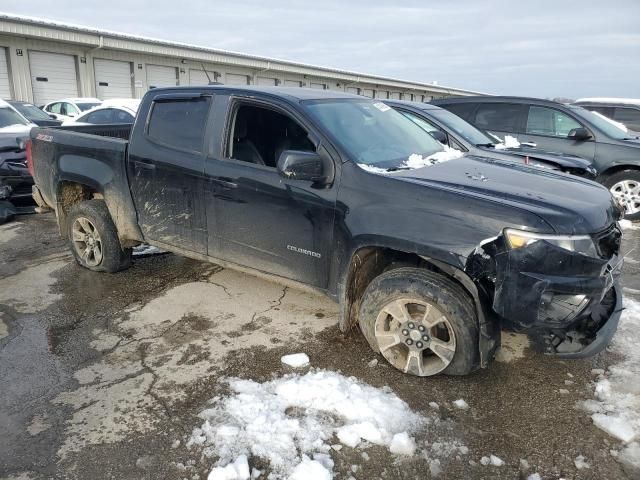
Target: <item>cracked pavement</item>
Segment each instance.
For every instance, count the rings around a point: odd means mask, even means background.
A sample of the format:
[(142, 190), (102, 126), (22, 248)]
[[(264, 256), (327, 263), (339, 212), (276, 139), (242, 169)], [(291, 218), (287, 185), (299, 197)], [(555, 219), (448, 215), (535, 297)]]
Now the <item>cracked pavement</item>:
[[(280, 363), (280, 355), (302, 351), (310, 356), (312, 365), (352, 375), (376, 387), (389, 386), (416, 411), (428, 411), (430, 402), (438, 402), (444, 427), (427, 431), (419, 440), (435, 447), (439, 439), (456, 438), (469, 447), (469, 456), (443, 459), (441, 478), (523, 478), (536, 471), (544, 478), (617, 479), (631, 478), (608, 452), (617, 443), (592, 425), (588, 414), (576, 408), (576, 402), (592, 397), (592, 368), (605, 368), (616, 360), (609, 352), (585, 361), (559, 361), (532, 352), (525, 336), (505, 335), (505, 346), (492, 367), (465, 378), (443, 377), (421, 379), (400, 374), (385, 364), (369, 365), (375, 357), (357, 331), (345, 337), (337, 329), (337, 305), (325, 297), (171, 254), (136, 257), (132, 269), (113, 275), (88, 272), (75, 265), (60, 239), (53, 215), (21, 216), (16, 222), (0, 227), (0, 459), (0, 479), (205, 478), (212, 461), (184, 445), (193, 428), (201, 423), (197, 414), (207, 407), (208, 399), (226, 392), (222, 377), (235, 376), (263, 381), (292, 371)], [(335, 458), (338, 478), (430, 478), (427, 460), (421, 457), (401, 461), (384, 451), (370, 450), (371, 459), (364, 461), (359, 452), (344, 447)], [(631, 262), (626, 268), (624, 282), (629, 294), (640, 291), (639, 266)], [(495, 454), (507, 462), (502, 468), (477, 465), (481, 456)], [(640, 234), (626, 231), (625, 251), (639, 244)], [(593, 467), (577, 471), (573, 459), (582, 454)], [(451, 401), (463, 398), (471, 407), (464, 412), (451, 407)], [(528, 460), (529, 470), (522, 467), (520, 459)], [(355, 475), (351, 465), (359, 465)]]

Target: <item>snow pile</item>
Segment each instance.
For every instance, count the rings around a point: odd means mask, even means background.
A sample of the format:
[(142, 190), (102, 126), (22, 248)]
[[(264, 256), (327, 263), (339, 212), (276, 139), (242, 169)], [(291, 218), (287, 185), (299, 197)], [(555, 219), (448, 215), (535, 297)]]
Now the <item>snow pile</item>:
[[(269, 462), (272, 472), (271, 478), (331, 478), (333, 463), (329, 455), (334, 435), (343, 444), (351, 447), (366, 446), (366, 442), (387, 447), (393, 453), (410, 456), (415, 450), (415, 441), (409, 436), (426, 423), (426, 419), (412, 412), (407, 404), (386, 388), (378, 389), (331, 371), (314, 370), (303, 375), (292, 374), (264, 383), (238, 379), (227, 380), (232, 392), (230, 396), (213, 398), (211, 407), (200, 414), (205, 421), (201, 427), (194, 429), (186, 446), (203, 445), (205, 455), (218, 458), (215, 470), (242, 462), (242, 455), (255, 456)], [(225, 477), (213, 477), (217, 480)]]
[(625, 297), (623, 312), (618, 329), (611, 346), (612, 351), (623, 356), (624, 360), (620, 363), (610, 366), (607, 372), (599, 375), (595, 385), (595, 394), (596, 400), (584, 401), (583, 406), (592, 413), (592, 419), (595, 425), (626, 444), (619, 457), (622, 462), (632, 466), (635, 457), (636, 464), (640, 464), (640, 458), (636, 458), (640, 450), (640, 350), (638, 346), (640, 342), (640, 303)]
[(591, 114), (592, 113), (600, 118), (617, 127), (625, 132), (628, 132), (628, 129), (625, 124), (616, 121), (596, 111), (591, 111)]
[(500, 467), (504, 465), (504, 461), (498, 457), (492, 454), (488, 457), (484, 456), (480, 459), (480, 463), (484, 466), (492, 465), (493, 466)]
[(509, 148), (519, 148), (521, 144), (520, 143), (517, 138), (512, 136), (506, 135), (501, 143), (496, 144), (494, 148), (498, 150), (508, 149)]
[[(448, 161), (460, 158), (464, 155), (463, 152), (445, 145), (443, 145), (444, 150), (435, 153), (426, 157), (418, 154), (413, 154), (399, 166), (396, 168), (401, 169), (416, 169), (431, 166)], [(358, 166), (363, 169), (372, 173), (386, 174), (391, 173), (386, 169), (381, 168), (366, 164), (358, 163)]]
[(250, 478), (248, 462), (246, 455), (240, 455), (234, 462), (229, 464), (224, 467), (215, 467), (210, 473), (207, 480), (247, 480)]
[(281, 357), (281, 361), (282, 363), (294, 368), (300, 368), (309, 365), (310, 360), (308, 356), (304, 353), (298, 353), (296, 354), (291, 354)]
[(464, 399), (458, 399), (453, 402), (453, 405), (457, 408), (462, 410), (466, 410), (470, 407)]
[(574, 463), (577, 469), (586, 469), (590, 468), (590, 466), (588, 462), (586, 462), (585, 458), (583, 455), (579, 455), (574, 461)]

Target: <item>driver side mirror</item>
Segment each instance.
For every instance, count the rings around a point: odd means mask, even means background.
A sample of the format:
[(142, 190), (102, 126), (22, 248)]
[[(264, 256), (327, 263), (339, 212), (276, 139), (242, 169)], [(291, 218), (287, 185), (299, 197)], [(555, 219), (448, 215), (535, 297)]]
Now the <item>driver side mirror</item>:
[(579, 128), (575, 128), (571, 130), (568, 134), (567, 138), (572, 140), (579, 141), (584, 141), (589, 139), (593, 137), (592, 136), (586, 128), (581, 127)]
[(278, 172), (282, 177), (293, 180), (301, 180), (310, 181), (317, 184), (325, 184), (329, 179), (325, 169), (325, 163), (322, 158), (318, 153), (314, 152), (291, 150), (286, 150), (281, 153), (277, 163), (277, 168)]
[(48, 112), (49, 117), (56, 120), (58, 119), (56, 115), (57, 114), (49, 113)]
[(448, 141), (447, 135), (443, 132), (439, 130), (435, 130), (430, 132), (429, 132), (432, 137), (439, 142), (446, 145)]

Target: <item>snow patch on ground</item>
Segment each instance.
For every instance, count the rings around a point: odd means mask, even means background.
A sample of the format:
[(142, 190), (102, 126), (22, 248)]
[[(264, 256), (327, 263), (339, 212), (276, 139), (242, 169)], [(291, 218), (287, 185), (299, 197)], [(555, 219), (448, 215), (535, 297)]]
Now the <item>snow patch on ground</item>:
[(470, 407), (464, 399), (458, 399), (453, 402), (453, 405), (457, 408), (462, 410), (466, 410)]
[(622, 230), (636, 230), (640, 229), (640, 226), (635, 226), (634, 223), (629, 220), (623, 219), (619, 220), (618, 224)]
[(295, 354), (291, 354), (287, 355), (281, 357), (281, 361), (282, 363), (294, 368), (300, 368), (309, 365), (310, 361), (308, 356), (304, 353), (299, 353)]
[(581, 455), (579, 455), (579, 456), (575, 458), (574, 463), (577, 469), (588, 469), (590, 468), (590, 464), (586, 461), (585, 457)]
[(640, 449), (639, 445), (640, 437), (640, 350), (638, 346), (640, 342), (640, 303), (625, 297), (623, 311), (619, 326), (610, 348), (613, 352), (621, 355), (625, 358), (619, 363), (610, 366), (606, 372), (596, 371), (591, 372), (598, 375), (595, 384), (595, 400), (589, 400), (583, 403), (583, 407), (592, 413), (592, 419), (595, 425), (619, 440), (627, 444), (618, 458), (623, 464), (633, 467), (635, 461), (636, 468), (640, 468)]
[[(427, 423), (427, 419), (411, 411), (407, 404), (387, 388), (378, 389), (357, 380), (331, 371), (315, 370), (302, 375), (292, 374), (264, 383), (234, 378), (227, 380), (232, 393), (228, 396), (213, 398), (211, 407), (200, 414), (205, 423), (194, 429), (187, 447), (202, 446), (205, 456), (218, 458), (215, 468), (225, 468), (241, 455), (258, 457), (269, 462), (273, 478), (331, 478), (333, 463), (328, 454), (331, 450), (331, 440), (336, 436), (342, 444), (352, 447), (366, 446), (366, 442), (387, 447), (393, 454), (412, 455), (417, 447), (411, 435)], [(328, 476), (321, 472), (320, 466), (326, 471)]]

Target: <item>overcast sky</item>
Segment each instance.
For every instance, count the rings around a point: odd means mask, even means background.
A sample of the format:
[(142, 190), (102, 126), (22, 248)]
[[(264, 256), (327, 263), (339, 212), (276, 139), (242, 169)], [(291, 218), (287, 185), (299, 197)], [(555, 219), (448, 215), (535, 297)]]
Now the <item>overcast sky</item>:
[(0, 10), (130, 33), (224, 49), (429, 83), (436, 80), (439, 84), (491, 93), (552, 97), (615, 96), (640, 98), (640, 0), (539, 0), (531, 1), (493, 0), (415, 1), (343, 0), (292, 1), (280, 0), (181, 0), (79, 2), (75, 0), (23, 0), (0, 3)]

